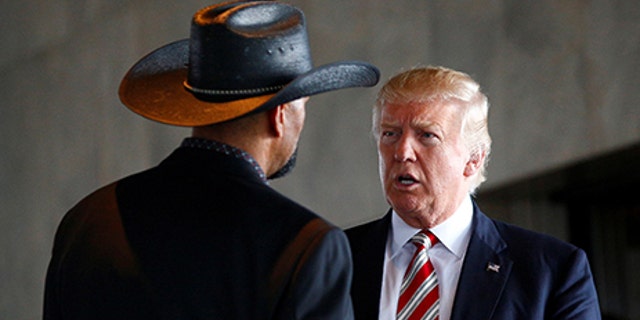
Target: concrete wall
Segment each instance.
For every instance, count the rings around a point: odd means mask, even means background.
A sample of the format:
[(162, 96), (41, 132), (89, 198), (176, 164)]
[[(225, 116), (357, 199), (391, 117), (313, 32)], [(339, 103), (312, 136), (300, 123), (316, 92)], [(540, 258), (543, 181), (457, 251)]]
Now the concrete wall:
[[(492, 104), (490, 122), (494, 143), (487, 187), (500, 185), (640, 141), (640, 40), (640, 1), (461, 1), (369, 0), (333, 1), (291, 0), (306, 12), (316, 65), (342, 59), (363, 59), (380, 66), (384, 80), (403, 68), (421, 64), (446, 65), (472, 74), (484, 87)], [(0, 3), (0, 101), (0, 228), (0, 319), (40, 319), (44, 276), (56, 227), (64, 212), (90, 191), (115, 179), (156, 164), (190, 132), (185, 128), (166, 127), (143, 119), (126, 110), (117, 100), (117, 88), (122, 75), (140, 56), (170, 41), (187, 37), (190, 18), (195, 10), (211, 3), (203, 1), (29, 0)], [(307, 124), (303, 133), (299, 165), (293, 175), (273, 185), (337, 224), (347, 227), (383, 214), (387, 208), (378, 184), (377, 157), (370, 133), (370, 107), (376, 90), (356, 89), (316, 96), (309, 104)], [(526, 222), (530, 218), (515, 221), (536, 226), (542, 222)]]

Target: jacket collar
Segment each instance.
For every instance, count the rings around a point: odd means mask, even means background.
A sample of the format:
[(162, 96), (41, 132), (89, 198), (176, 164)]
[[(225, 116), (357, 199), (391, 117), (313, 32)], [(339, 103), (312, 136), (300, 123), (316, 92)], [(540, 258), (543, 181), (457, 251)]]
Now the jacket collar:
[(212, 179), (217, 179), (224, 176), (253, 183), (267, 184), (266, 180), (261, 176), (259, 171), (249, 162), (235, 156), (202, 148), (179, 147), (170, 154), (167, 158), (162, 161), (158, 167), (159, 170), (169, 170), (174, 172), (178, 172), (182, 175), (190, 175), (202, 178), (206, 177)]

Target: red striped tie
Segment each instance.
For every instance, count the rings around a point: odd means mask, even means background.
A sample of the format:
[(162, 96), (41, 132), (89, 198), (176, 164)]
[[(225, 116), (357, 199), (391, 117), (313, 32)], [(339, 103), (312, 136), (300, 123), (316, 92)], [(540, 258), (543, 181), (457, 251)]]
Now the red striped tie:
[(402, 284), (398, 303), (397, 316), (398, 320), (408, 320), (421, 319), (434, 320), (439, 318), (439, 302), (438, 283), (435, 271), (431, 262), (427, 254), (428, 249), (437, 243), (437, 239), (430, 231), (422, 231), (412, 237), (411, 240), (417, 247), (415, 254), (405, 274)]

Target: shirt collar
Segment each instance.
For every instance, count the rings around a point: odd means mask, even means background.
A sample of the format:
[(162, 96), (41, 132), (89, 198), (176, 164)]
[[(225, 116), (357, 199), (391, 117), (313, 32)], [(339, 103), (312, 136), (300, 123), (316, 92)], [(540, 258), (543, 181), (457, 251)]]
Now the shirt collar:
[[(451, 217), (435, 227), (429, 230), (435, 235), (445, 248), (459, 258), (463, 257), (471, 235), (471, 226), (473, 214), (473, 207), (471, 197), (466, 197)], [(396, 256), (413, 235), (421, 230), (410, 226), (399, 217), (397, 213), (393, 210), (391, 225), (391, 257)]]
[(203, 149), (212, 151), (235, 157), (235, 158), (243, 160), (249, 163), (253, 169), (263, 182), (267, 182), (266, 175), (256, 160), (248, 153), (240, 149), (221, 142), (200, 138), (196, 138), (190, 137), (183, 140), (181, 147)]

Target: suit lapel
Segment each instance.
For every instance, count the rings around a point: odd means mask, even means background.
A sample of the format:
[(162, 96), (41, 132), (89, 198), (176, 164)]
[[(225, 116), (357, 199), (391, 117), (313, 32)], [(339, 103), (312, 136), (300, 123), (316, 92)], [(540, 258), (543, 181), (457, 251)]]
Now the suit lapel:
[(452, 312), (451, 320), (472, 319), (490, 319), (502, 293), (512, 268), (512, 262), (504, 253), (507, 246), (491, 220), (482, 213), (474, 203), (473, 231), (462, 268)]
[(383, 218), (355, 228), (345, 231), (351, 244), (354, 264), (354, 268), (352, 288), (352, 297), (356, 319), (378, 319), (379, 306), (380, 302), (383, 272), (384, 256), (386, 245), (387, 235), (391, 221), (391, 210)]

